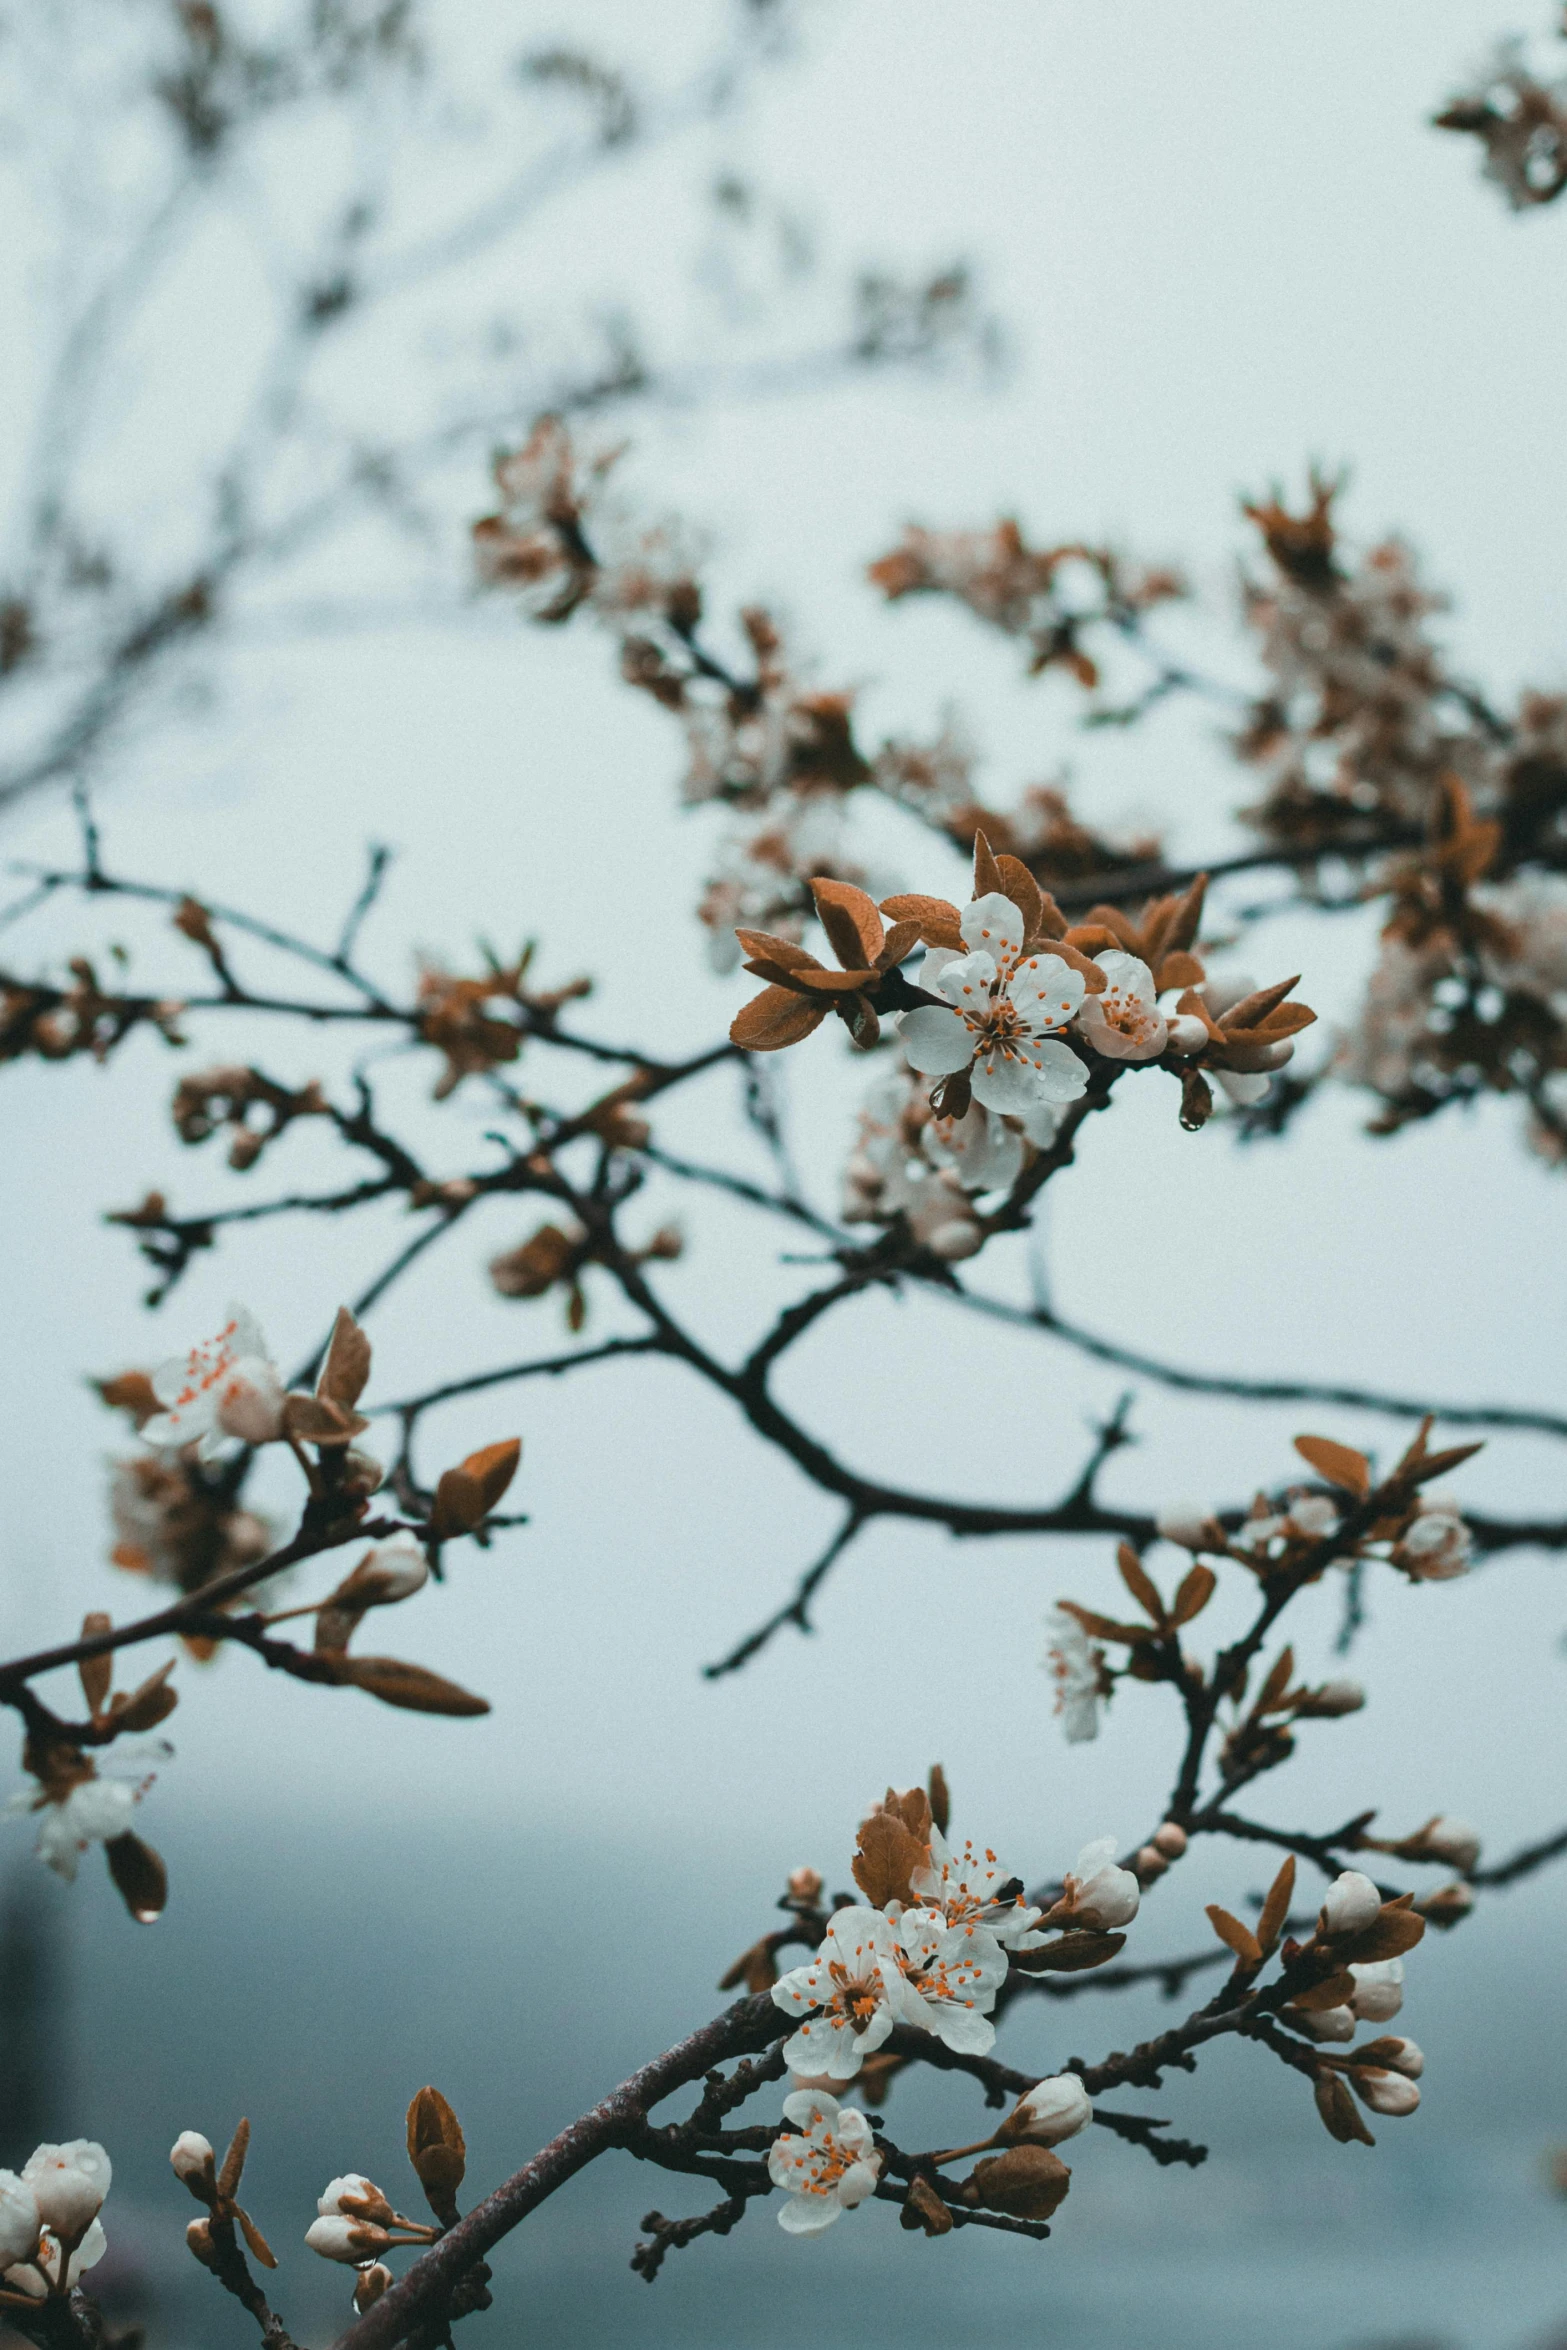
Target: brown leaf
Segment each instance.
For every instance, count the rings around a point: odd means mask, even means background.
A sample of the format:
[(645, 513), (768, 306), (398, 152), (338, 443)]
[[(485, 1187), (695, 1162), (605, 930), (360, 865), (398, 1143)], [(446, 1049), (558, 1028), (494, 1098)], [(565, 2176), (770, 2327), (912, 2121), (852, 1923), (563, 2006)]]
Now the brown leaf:
[(299, 1441), (327, 1447), (346, 1446), (370, 1424), (363, 1416), (324, 1397), (290, 1393), (284, 1402), (284, 1423), (289, 1434)]
[(178, 1692), (168, 1685), (176, 1659), (170, 1658), (130, 1694), (118, 1693), (111, 1699), (110, 1716), (121, 1728), (137, 1733), (148, 1732), (175, 1710), (178, 1703)]
[(1316, 2076), (1314, 2092), (1318, 2111), (1330, 2134), (1340, 2142), (1358, 2141), (1369, 2145), (1376, 2142), (1365, 2124), (1343, 2080), (1336, 2072), (1324, 2071)]
[(466, 2145), (461, 2127), (448, 2101), (432, 2086), (425, 2086), (412, 2099), (407, 2113), (407, 2147), (409, 2160), (438, 2216), (444, 2216), (464, 2178), (466, 2165)]
[(720, 1979), (716, 1987), (723, 1992), (742, 1987), (752, 1995), (770, 1990), (779, 1978), (770, 1938), (764, 1937), (744, 1951)]
[(1348, 1963), (1365, 1963), (1403, 1955), (1419, 1943), (1426, 1929), (1426, 1920), (1403, 1903), (1385, 1904), (1376, 1921), (1361, 1933), (1349, 1938), (1335, 1938), (1334, 1955)]
[(345, 1655), (333, 1658), (330, 1678), (338, 1684), (356, 1686), (387, 1704), (408, 1710), (455, 1717), (473, 1717), (489, 1713), (489, 1702), (417, 1664), (386, 1657), (357, 1657)]
[(1173, 1627), (1181, 1627), (1195, 1619), (1207, 1605), (1217, 1585), (1217, 1575), (1213, 1569), (1203, 1564), (1194, 1564), (1183, 1577), (1177, 1588), (1170, 1612), (1170, 1621)]
[(492, 1444), (466, 1457), (458, 1466), (444, 1473), (438, 1484), (430, 1529), (437, 1539), (446, 1539), (455, 1533), (472, 1531), (479, 1526), (505, 1494), (520, 1463), (521, 1439), (511, 1439)]
[(251, 2137), (251, 2126), (247, 2118), (242, 2118), (234, 2132), (217, 2176), (217, 2193), (222, 2200), (231, 2200), (236, 2193), (242, 2177)]
[(973, 895), (976, 899), (992, 892), (1005, 894), (1001, 873), (984, 832), (976, 829), (973, 847)]
[(943, 1767), (939, 1762), (932, 1766), (928, 1781), (928, 1799), (931, 1816), (935, 1827), (944, 1837), (947, 1833), (950, 1816), (950, 1795)]
[(351, 1414), (368, 1379), (371, 1361), (371, 1348), (369, 1338), (348, 1308), (339, 1307), (324, 1363), (317, 1384), (317, 1396)]
[(132, 1371), (94, 1383), (102, 1401), (109, 1407), (126, 1411), (138, 1428), (162, 1410), (149, 1376), (141, 1371)]
[(774, 935), (740, 928), (734, 934), (749, 957), (769, 962), (784, 970), (821, 969), (819, 959), (794, 942)]
[(1226, 1031), (1254, 1029), (1281, 1004), (1298, 982), (1298, 975), (1253, 992), (1224, 1013), (1222, 1025)]
[(810, 883), (818, 917), (846, 971), (874, 963), (883, 943), (883, 923), (874, 901), (862, 890), (850, 884), (825, 878), (813, 878)]
[(1240, 1961), (1250, 1969), (1261, 1965), (1263, 1953), (1257, 1938), (1245, 1924), (1219, 1905), (1208, 1904), (1206, 1914), (1217, 1937), (1232, 1950)]
[(166, 1903), (168, 1886), (166, 1867), (157, 1851), (129, 1831), (105, 1843), (105, 1852), (111, 1877), (136, 1922), (150, 1923), (160, 1915)]
[(1119, 1954), (1128, 1939), (1124, 1933), (1069, 1932), (1056, 1941), (1029, 1952), (1013, 1955), (1013, 1964), (1030, 1973), (1085, 1971), (1107, 1963)]
[(264, 2268), (275, 2270), (278, 2265), (277, 2259), (256, 2225), (245, 2211), (236, 2207), (235, 2217), (251, 2253)]
[(1485, 1447), (1482, 1441), (1447, 1448), (1424, 1459), (1413, 1482), (1418, 1485), (1446, 1472), (1473, 1457)]
[(1357, 1979), (1347, 1971), (1347, 1967), (1340, 1967), (1320, 1982), (1294, 1995), (1289, 2004), (1303, 2012), (1316, 2013), (1346, 2003), (1353, 1996)]
[(1259, 1718), (1277, 1709), (1287, 1690), (1294, 1669), (1293, 1648), (1287, 1644), (1270, 1669), (1252, 1709), (1253, 1718)]
[[(112, 1653), (81, 1660), (78, 1665), (78, 1673), (89, 1712), (95, 1719), (102, 1713), (112, 1685), (114, 1667)], [(108, 1613), (92, 1612), (84, 1616), (81, 1628), (81, 1639), (88, 1640), (107, 1634), (112, 1628), (112, 1621)]]
[(921, 941), (921, 926), (915, 921), (899, 921), (890, 929), (876, 958), (876, 968), (883, 972), (893, 969), (903, 961)]
[(1123, 1542), (1118, 1546), (1117, 1561), (1121, 1578), (1133, 1597), (1149, 1616), (1154, 1625), (1162, 1629), (1166, 1622), (1166, 1613), (1160, 1594), (1136, 1552), (1130, 1545)]
[(891, 1899), (912, 1903), (911, 1873), (923, 1865), (928, 1855), (928, 1844), (917, 1839), (897, 1814), (880, 1809), (869, 1816), (859, 1829), (858, 1848), (852, 1864), (853, 1876), (873, 1908), (884, 1908)]
[(744, 1006), (732, 1021), (729, 1033), (732, 1042), (742, 1050), (758, 1052), (781, 1050), (810, 1036), (825, 1016), (825, 1008), (786, 988), (774, 984)]
[(1038, 934), (1044, 915), (1044, 897), (1036, 878), (1025, 864), (1015, 856), (1004, 854), (995, 859), (1001, 888), (1018, 909), (1023, 922), (1025, 939)]
[(1291, 1854), (1286, 1858), (1275, 1879), (1264, 1902), (1257, 1924), (1256, 1937), (1263, 1951), (1270, 1954), (1276, 1944), (1287, 1917), (1296, 1879), (1296, 1860)]
[(906, 921), (916, 924), (919, 938), (928, 946), (963, 947), (959, 909), (947, 900), (916, 893), (904, 893), (881, 902), (880, 911), (899, 925)]
[(1369, 1462), (1363, 1454), (1333, 1440), (1307, 1435), (1294, 1439), (1295, 1450), (1329, 1483), (1362, 1499), (1371, 1491), (1371, 1471)]
[(1065, 1612), (1071, 1614), (1092, 1637), (1124, 1644), (1140, 1644), (1152, 1640), (1156, 1635), (1148, 1625), (1128, 1625), (1100, 1615), (1068, 1600), (1062, 1600), (1059, 1604)]

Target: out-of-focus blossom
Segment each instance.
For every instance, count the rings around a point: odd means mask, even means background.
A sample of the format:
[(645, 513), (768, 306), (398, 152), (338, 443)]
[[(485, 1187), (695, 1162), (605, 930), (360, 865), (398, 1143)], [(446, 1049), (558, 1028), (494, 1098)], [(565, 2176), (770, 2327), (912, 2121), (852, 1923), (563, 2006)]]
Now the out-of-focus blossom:
[(216, 1457), (227, 1438), (258, 1446), (282, 1438), (284, 1387), (256, 1321), (243, 1307), (235, 1306), (219, 1334), (160, 1366), (152, 1375), (152, 1385), (164, 1411), (146, 1422), (140, 1433), (151, 1446), (173, 1450), (194, 1442), (202, 1459)]
[(1064, 1735), (1069, 1743), (1085, 1742), (1098, 1736), (1099, 1708), (1106, 1687), (1104, 1652), (1093, 1644), (1077, 1619), (1058, 1607), (1049, 1618), (1050, 1643), (1045, 1660), (1056, 1686), (1056, 1711), (1062, 1720)]
[(37, 2248), (42, 2222), (35, 2195), (30, 2185), (9, 2170), (0, 2170), (0, 2270), (20, 2261), (30, 2261)]
[(1394, 1552), (1395, 1561), (1417, 1580), (1453, 1579), (1466, 1573), (1473, 1560), (1472, 1538), (1456, 1503), (1429, 1493), (1423, 1499), (1421, 1511), (1402, 1536)]

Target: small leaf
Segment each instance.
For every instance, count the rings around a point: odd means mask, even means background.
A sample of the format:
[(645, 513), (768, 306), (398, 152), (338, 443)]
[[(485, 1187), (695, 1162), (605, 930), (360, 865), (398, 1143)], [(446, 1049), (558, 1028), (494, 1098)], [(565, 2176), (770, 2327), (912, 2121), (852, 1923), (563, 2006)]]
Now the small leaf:
[(1371, 1491), (1371, 1469), (1366, 1457), (1358, 1451), (1329, 1439), (1312, 1436), (1299, 1436), (1294, 1441), (1294, 1448), (1327, 1482), (1362, 1499)]
[(935, 1827), (944, 1837), (947, 1833), (950, 1817), (950, 1795), (943, 1767), (939, 1762), (932, 1766), (928, 1781), (928, 1797), (931, 1815)]
[(902, 894), (881, 902), (880, 911), (898, 924), (912, 921), (917, 927), (919, 936), (925, 945), (961, 948), (963, 944), (959, 909), (944, 899), (918, 894)]
[(1159, 1592), (1134, 1549), (1124, 1542), (1118, 1546), (1117, 1561), (1121, 1577), (1134, 1599), (1144, 1608), (1154, 1625), (1162, 1629), (1166, 1622), (1166, 1612)]
[(368, 1379), (371, 1361), (371, 1346), (368, 1337), (349, 1309), (339, 1307), (325, 1359), (317, 1384), (317, 1395), (349, 1412), (357, 1402)]
[(1353, 1996), (1357, 1980), (1344, 1968), (1339, 1968), (1322, 1981), (1294, 1995), (1290, 2004), (1303, 2012), (1316, 2013), (1347, 2003)]
[(387, 1657), (334, 1656), (331, 1677), (337, 1683), (358, 1687), (388, 1705), (417, 1712), (456, 1717), (471, 1717), (489, 1714), (490, 1703), (419, 1665)]
[(1361, 2117), (1343, 2080), (1336, 2072), (1325, 2070), (1317, 2075), (1314, 2090), (1317, 2107), (1324, 2124), (1335, 2139), (1345, 2143), (1356, 2141), (1374, 2145), (1375, 2140)]
[(219, 2171), (217, 2181), (217, 2192), (222, 2200), (232, 2200), (241, 2181), (250, 2143), (251, 2127), (247, 2118), (242, 2118), (234, 2132)]
[(129, 1831), (105, 1842), (105, 1853), (111, 1877), (133, 1918), (140, 1923), (152, 1923), (166, 1907), (168, 1884), (166, 1867), (156, 1850)]
[(1205, 1912), (1217, 1937), (1233, 1951), (1238, 1959), (1250, 1969), (1261, 1965), (1263, 1954), (1257, 1938), (1245, 1924), (1219, 1905), (1209, 1904)]
[(1068, 1932), (1058, 1940), (1035, 1950), (1013, 1955), (1013, 1964), (1030, 1973), (1085, 1971), (1109, 1962), (1124, 1948), (1127, 1938), (1124, 1933)]
[(1416, 1484), (1422, 1484), (1468, 1460), (1485, 1448), (1482, 1441), (1447, 1448), (1424, 1459), (1419, 1468), (1419, 1473), (1412, 1481)]
[(1203, 1564), (1194, 1564), (1183, 1577), (1177, 1589), (1170, 1613), (1171, 1626), (1178, 1628), (1194, 1620), (1209, 1603), (1217, 1584), (1217, 1576), (1213, 1569)]
[(438, 1484), (431, 1530), (438, 1540), (476, 1529), (504, 1495), (517, 1471), (522, 1447), (520, 1438), (489, 1445), (470, 1455), (455, 1468), (444, 1473)]
[(1366, 1963), (1404, 1955), (1423, 1938), (1427, 1920), (1401, 1904), (1386, 1904), (1373, 1924), (1354, 1937), (1335, 1940), (1335, 1956), (1342, 1956), (1346, 1963)]
[(1294, 1669), (1293, 1648), (1287, 1644), (1269, 1671), (1252, 1709), (1253, 1718), (1258, 1719), (1277, 1709), (1287, 1690)]
[(1061, 1600), (1058, 1605), (1068, 1613), (1094, 1638), (1125, 1644), (1134, 1645), (1151, 1641), (1156, 1636), (1152, 1628), (1146, 1625), (1130, 1625), (1100, 1615), (1068, 1600)]
[(1256, 1935), (1263, 1951), (1270, 1954), (1276, 1944), (1288, 1913), (1296, 1878), (1296, 1860), (1291, 1854), (1285, 1860), (1270, 1888), (1258, 1920)]
[(861, 1826), (852, 1867), (853, 1876), (872, 1907), (883, 1908), (894, 1899), (910, 1904), (914, 1898), (910, 1880), (912, 1871), (924, 1864), (929, 1850), (893, 1811), (879, 1810), (872, 1813)]
[(270, 2247), (248, 2214), (242, 2209), (236, 2208), (235, 2218), (244, 2236), (247, 2245), (253, 2255), (264, 2268), (276, 2270), (278, 2262)]
[(846, 970), (874, 963), (883, 943), (883, 923), (874, 900), (854, 885), (817, 876), (809, 882), (820, 921)]
[(984, 832), (976, 830), (973, 847), (973, 894), (975, 899), (991, 893), (1005, 894), (1001, 873)]
[(731, 1023), (729, 1034), (732, 1042), (742, 1050), (755, 1052), (774, 1051), (793, 1045), (812, 1034), (826, 1015), (824, 1007), (789, 989), (773, 984), (743, 1007)]
[[(81, 1660), (77, 1668), (89, 1712), (95, 1719), (102, 1714), (113, 1680), (113, 1658), (112, 1653)], [(107, 1613), (93, 1612), (84, 1616), (80, 1637), (85, 1640), (103, 1636), (113, 1628), (111, 1618)]]
[(178, 1704), (178, 1692), (168, 1684), (176, 1659), (170, 1658), (130, 1694), (117, 1693), (111, 1701), (110, 1716), (123, 1729), (138, 1733), (149, 1731), (170, 1715)]

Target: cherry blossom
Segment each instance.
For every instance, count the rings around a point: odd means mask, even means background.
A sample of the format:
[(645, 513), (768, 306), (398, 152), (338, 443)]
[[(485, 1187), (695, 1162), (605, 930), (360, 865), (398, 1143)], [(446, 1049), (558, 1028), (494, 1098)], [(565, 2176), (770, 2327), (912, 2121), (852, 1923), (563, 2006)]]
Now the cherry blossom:
[(955, 1851), (937, 1828), (931, 1828), (928, 1863), (912, 1873), (911, 1884), (922, 1910), (938, 1911), (950, 1926), (980, 1924), (1006, 1949), (1028, 1949), (1040, 1946), (1047, 1937), (1032, 1932), (1043, 1912), (1027, 1902), (1020, 1890), (1007, 1894), (1004, 1889), (1019, 1882), (990, 1848), (977, 1849), (969, 1839)]
[(1093, 2119), (1093, 2105), (1078, 2075), (1070, 2073), (1043, 2079), (1024, 2095), (1004, 2126), (1002, 2135), (1010, 2141), (1053, 2147), (1081, 2132)]
[(166, 1409), (143, 1425), (141, 1436), (154, 1447), (173, 1450), (195, 1442), (201, 1458), (216, 1458), (228, 1437), (256, 1446), (278, 1440), (283, 1432), (284, 1385), (268, 1355), (260, 1328), (245, 1308), (234, 1305), (224, 1326), (214, 1338), (200, 1342), (185, 1355), (165, 1362), (152, 1375), (153, 1390)]
[(881, 2046), (899, 2021), (926, 2020), (913, 2017), (900, 1947), (890, 1920), (878, 1910), (852, 1904), (836, 1912), (812, 1961), (783, 1975), (770, 1994), (784, 2014), (808, 2017), (784, 2045), (783, 2056), (792, 2071), (809, 2077), (848, 2080), (857, 2073), (865, 2056)]
[(1402, 1536), (1394, 1556), (1418, 1580), (1453, 1579), (1466, 1573), (1472, 1561), (1472, 1540), (1456, 1503), (1443, 1496), (1427, 1494), (1421, 1512)]
[(1349, 1935), (1362, 1932), (1374, 1922), (1382, 1906), (1381, 1895), (1375, 1883), (1361, 1871), (1343, 1871), (1329, 1887), (1319, 1918), (1319, 1931), (1329, 1935)]
[(170, 2162), (176, 2176), (183, 2182), (215, 2178), (216, 2158), (212, 2145), (201, 2133), (186, 2130), (179, 2135), (170, 2153)]
[(1040, 1104), (1070, 1102), (1087, 1090), (1085, 1065), (1057, 1035), (1078, 1013), (1084, 997), (1084, 977), (1061, 957), (1047, 953), (1023, 956), (1023, 918), (1011, 900), (993, 891), (973, 900), (960, 917), (966, 955), (945, 947), (927, 949), (918, 984), (953, 1007), (926, 1005), (901, 1015), (899, 1025), (908, 1060), (925, 1075), (944, 1076), (970, 1070), (974, 1097), (989, 1111), (1022, 1113)]
[(37, 2248), (42, 2223), (33, 2189), (10, 2170), (0, 2170), (0, 2268), (6, 2268), (17, 2262), (30, 2261)]
[(1055, 1712), (1061, 1716), (1065, 1739), (1072, 1744), (1094, 1739), (1098, 1735), (1100, 1702), (1104, 1691), (1102, 1652), (1091, 1642), (1080, 1623), (1063, 1609), (1056, 1609), (1048, 1620), (1051, 1639), (1045, 1662), (1056, 1683)]
[(96, 2142), (82, 2139), (59, 2144), (41, 2143), (25, 2163), (21, 2176), (23, 2183), (31, 2189), (43, 2225), (67, 2242), (81, 2239), (103, 2205), (112, 2183), (112, 2165), (104, 2147)]
[(1134, 1063), (1155, 1059), (1166, 1047), (1167, 1023), (1158, 1009), (1154, 977), (1146, 962), (1122, 950), (1114, 949), (1098, 953), (1093, 959), (1106, 978), (1103, 992), (1085, 995), (1078, 1017), (1078, 1030), (1098, 1055)]
[(107, 1843), (128, 1832), (142, 1789), (123, 1780), (94, 1775), (77, 1781), (59, 1797), (25, 1792), (9, 1798), (8, 1809), (38, 1812), (35, 1849), (39, 1858), (67, 1882), (74, 1882), (81, 1857), (93, 1842)]
[(805, 2134), (783, 2132), (774, 2140), (767, 2159), (771, 2181), (788, 2196), (778, 2215), (780, 2227), (791, 2234), (814, 2234), (834, 2223), (843, 2211), (854, 2208), (874, 2192), (881, 2168), (881, 2157), (874, 2147), (871, 2125), (863, 2113), (844, 2106), (827, 2091), (799, 2089), (784, 2100), (783, 2116)]
[[(13, 2290), (39, 2300), (61, 2285), (62, 2244), (52, 2231), (45, 2231), (31, 2263), (6, 2268), (3, 2282)], [(68, 2290), (77, 2284), (82, 2276), (103, 2258), (108, 2248), (106, 2234), (100, 2222), (95, 2218), (86, 2228), (79, 2242), (65, 2260), (64, 2288)]]
[(904, 2020), (931, 2032), (956, 2053), (986, 2054), (995, 2043), (995, 2030), (988, 2013), (1009, 1971), (1007, 1956), (993, 1933), (979, 1923), (949, 1923), (941, 1911), (914, 1909), (905, 1911), (897, 1929), (907, 1975), (908, 2000)]
[(1050, 1914), (1053, 1922), (1066, 1922), (1100, 1932), (1126, 1925), (1138, 1912), (1141, 1888), (1132, 1872), (1115, 1864), (1117, 1843), (1114, 1837), (1105, 1837), (1086, 1844), (1063, 1881), (1063, 1897)]

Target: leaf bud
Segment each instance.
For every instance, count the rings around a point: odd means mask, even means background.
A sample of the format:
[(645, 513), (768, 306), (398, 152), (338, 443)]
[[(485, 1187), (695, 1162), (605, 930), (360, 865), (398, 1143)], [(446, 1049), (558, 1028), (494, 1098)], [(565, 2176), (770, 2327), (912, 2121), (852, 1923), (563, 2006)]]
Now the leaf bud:
[(360, 2270), (356, 2279), (353, 2296), (356, 2313), (363, 2314), (389, 2289), (394, 2280), (391, 2270), (382, 2262), (376, 2262)]
[(1012, 2146), (1000, 2155), (980, 2162), (962, 2189), (962, 2200), (968, 2205), (980, 2205), (1014, 2216), (1039, 2221), (1048, 2220), (1069, 2192), (1071, 2173), (1068, 2167), (1044, 2146), (1026, 2143)]

